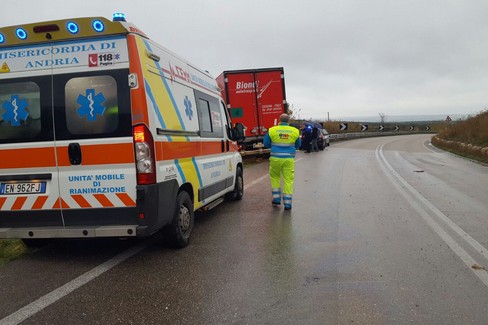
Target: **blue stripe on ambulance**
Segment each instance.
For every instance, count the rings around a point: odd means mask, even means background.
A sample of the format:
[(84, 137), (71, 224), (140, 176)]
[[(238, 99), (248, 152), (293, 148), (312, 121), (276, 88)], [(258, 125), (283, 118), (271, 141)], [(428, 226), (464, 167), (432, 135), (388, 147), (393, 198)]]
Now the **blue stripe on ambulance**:
[[(164, 128), (166, 127), (164, 121), (160, 112), (156, 101), (152, 93), (151, 87), (150, 86), (146, 79), (144, 81), (147, 93), (155, 109), (156, 114), (160, 123), (162, 128)], [(172, 141), (171, 137), (169, 135), (165, 136), (167, 137), (168, 141)]]
[[(174, 107), (181, 126), (183, 131), (187, 128), (184, 126), (184, 122), (182, 118), (177, 104), (166, 80), (163, 70), (160, 65), (159, 62), (155, 61), (155, 63), (159, 71), (162, 75), (161, 79), (162, 79), (163, 82), (169, 96)], [(143, 40), (147, 48), (150, 52), (152, 52), (152, 48), (147, 40)], [(189, 136), (185, 136), (186, 140), (189, 141)]]
[(176, 160), (174, 161), (181, 178), (182, 178), (182, 183), (187, 183), (186, 178), (182, 169), (180, 165), (178, 160)]
[[(203, 184), (202, 186), (203, 183), (200, 171), (199, 171), (197, 163), (195, 158), (193, 156), (192, 161), (192, 162), (195, 168), (196, 173), (198, 178), (199, 184), (199, 188), (202, 188)], [(186, 183), (186, 178), (180, 164), (178, 160), (176, 160), (174, 161), (181, 178), (182, 178), (182, 183)]]
[(197, 174), (199, 182), (199, 186), (201, 189), (203, 185), (202, 185), (203, 183), (200, 172), (198, 168), (198, 167), (195, 157), (193, 157), (192, 160), (193, 164), (195, 168), (195, 170)]

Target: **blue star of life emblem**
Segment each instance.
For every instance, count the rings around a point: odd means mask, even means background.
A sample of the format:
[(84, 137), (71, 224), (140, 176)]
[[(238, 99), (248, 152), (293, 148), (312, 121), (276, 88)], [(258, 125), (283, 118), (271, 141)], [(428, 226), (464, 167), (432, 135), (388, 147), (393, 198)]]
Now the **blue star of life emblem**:
[(12, 95), (10, 101), (6, 100), (2, 105), (6, 112), (2, 116), (6, 122), (10, 122), (12, 126), (20, 126), (20, 120), (26, 121), (29, 114), (26, 110), (28, 105), (26, 99), (19, 99), (19, 95)]
[(105, 97), (102, 93), (96, 94), (94, 89), (86, 89), (86, 97), (80, 94), (76, 102), (81, 106), (77, 111), (80, 117), (87, 116), (88, 121), (96, 121), (98, 115), (103, 115), (105, 111), (105, 107), (101, 103), (105, 101)]
[(187, 95), (186, 97), (185, 95), (184, 103), (185, 109), (185, 113), (189, 120), (192, 120), (193, 114), (192, 105), (190, 100)]

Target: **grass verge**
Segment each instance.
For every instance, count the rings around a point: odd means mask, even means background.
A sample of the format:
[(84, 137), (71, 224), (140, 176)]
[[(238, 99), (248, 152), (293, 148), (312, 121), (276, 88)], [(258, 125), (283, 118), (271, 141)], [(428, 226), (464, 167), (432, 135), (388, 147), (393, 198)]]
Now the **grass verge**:
[(2, 265), (23, 255), (27, 250), (25, 246), (21, 240), (10, 240), (6, 239), (8, 240), (0, 240), (0, 265)]
[(440, 132), (432, 138), (432, 144), (440, 148), (455, 154), (472, 159), (485, 163), (488, 163), (488, 111), (484, 111), (478, 115), (467, 119), (467, 120), (455, 123)]

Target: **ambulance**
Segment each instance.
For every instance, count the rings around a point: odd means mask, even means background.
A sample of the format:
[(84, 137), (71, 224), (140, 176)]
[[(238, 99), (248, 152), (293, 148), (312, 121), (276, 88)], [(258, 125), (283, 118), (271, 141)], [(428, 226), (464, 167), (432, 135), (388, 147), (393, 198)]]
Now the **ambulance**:
[(184, 247), (189, 243), (194, 223), (194, 211), (211, 209), (226, 199), (240, 200), (243, 195), (243, 164), (236, 142), (243, 137), (243, 126), (238, 124), (233, 127), (216, 83), (212, 76), (151, 40), (139, 29), (126, 21), (123, 15), (116, 14), (112, 21), (104, 18), (76, 18), (0, 28), (0, 239), (19, 238), (30, 246), (52, 238), (147, 237), (161, 230), (164, 240), (176, 247)]

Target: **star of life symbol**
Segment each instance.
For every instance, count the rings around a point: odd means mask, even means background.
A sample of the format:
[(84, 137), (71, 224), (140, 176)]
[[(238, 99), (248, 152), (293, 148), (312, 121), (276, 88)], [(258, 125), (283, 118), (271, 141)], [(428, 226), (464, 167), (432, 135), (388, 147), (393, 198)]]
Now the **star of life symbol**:
[(101, 103), (105, 101), (105, 97), (102, 93), (96, 94), (94, 89), (86, 89), (86, 96), (80, 95), (78, 96), (77, 103), (82, 106), (77, 110), (80, 117), (87, 116), (88, 121), (96, 121), (98, 115), (103, 115), (105, 111), (105, 107)]
[(26, 110), (28, 105), (26, 99), (19, 99), (19, 95), (12, 95), (10, 101), (6, 100), (2, 106), (6, 111), (2, 117), (6, 122), (10, 122), (12, 126), (20, 126), (20, 120), (26, 121), (29, 114)]
[(184, 103), (185, 109), (185, 113), (189, 119), (190, 120), (192, 119), (193, 115), (192, 105), (190, 100), (187, 95), (186, 97), (185, 95)]

